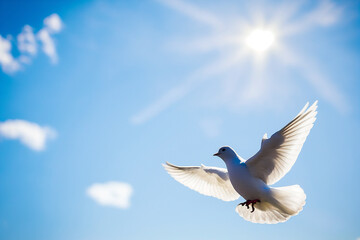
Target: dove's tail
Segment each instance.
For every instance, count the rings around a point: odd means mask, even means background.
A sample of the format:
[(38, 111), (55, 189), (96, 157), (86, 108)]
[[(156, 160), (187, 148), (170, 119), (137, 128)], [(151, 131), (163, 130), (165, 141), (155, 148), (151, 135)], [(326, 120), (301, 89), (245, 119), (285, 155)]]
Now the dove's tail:
[(249, 210), (246, 206), (238, 205), (236, 210), (245, 220), (256, 223), (262, 223), (273, 224), (286, 221), (292, 216), (298, 214), (302, 210), (305, 203), (306, 196), (302, 188), (298, 185), (292, 185), (292, 186), (273, 188), (270, 189), (272, 198), (267, 201), (262, 200), (254, 205), (255, 211), (251, 213), (251, 207)]
[(302, 210), (304, 205), (305, 205), (306, 196), (302, 188), (298, 185), (293, 185), (291, 186), (281, 187), (275, 188), (271, 188), (271, 192), (273, 197), (275, 200), (273, 204), (285, 213), (292, 216), (297, 214)]

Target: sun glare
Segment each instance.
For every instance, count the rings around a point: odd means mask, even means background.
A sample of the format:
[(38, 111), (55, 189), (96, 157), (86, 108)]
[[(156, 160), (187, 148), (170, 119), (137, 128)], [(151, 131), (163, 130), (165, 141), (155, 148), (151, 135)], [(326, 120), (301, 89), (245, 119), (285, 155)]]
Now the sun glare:
[(252, 49), (259, 52), (263, 52), (267, 50), (273, 45), (275, 38), (274, 34), (272, 31), (260, 29), (256, 29), (252, 31), (246, 39), (246, 44)]

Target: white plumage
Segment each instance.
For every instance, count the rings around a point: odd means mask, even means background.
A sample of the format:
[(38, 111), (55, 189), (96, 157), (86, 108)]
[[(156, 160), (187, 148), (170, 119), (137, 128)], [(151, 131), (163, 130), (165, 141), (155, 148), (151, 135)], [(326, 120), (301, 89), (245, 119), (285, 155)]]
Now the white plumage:
[(316, 119), (317, 100), (311, 107), (307, 109), (309, 103), (307, 103), (298, 115), (288, 124), (283, 128), (274, 134), (268, 139), (266, 133), (263, 137), (260, 150), (245, 163), (247, 164), (254, 177), (257, 177), (261, 179), (270, 186), (279, 180), (289, 171), (295, 162), (308, 135)]
[(168, 172), (174, 179), (183, 184), (191, 189), (196, 191), (202, 194), (220, 199), (224, 201), (233, 201), (239, 198), (239, 195), (232, 186), (226, 169), (213, 167), (207, 167), (203, 165), (199, 167), (181, 167), (173, 165), (167, 162), (167, 163), (163, 165)]
[[(296, 117), (284, 127), (269, 138), (266, 133), (262, 140), (260, 150), (252, 157), (246, 161), (239, 157), (233, 149), (227, 146), (220, 148), (218, 153), (213, 154), (222, 158), (228, 169), (202, 166), (181, 167), (168, 163), (162, 165), (174, 179), (188, 187), (202, 194), (218, 198), (225, 201), (232, 201), (238, 199), (240, 194), (245, 200), (260, 200), (254, 204), (248, 206), (239, 204), (236, 208), (236, 212), (246, 220), (256, 223), (266, 223), (271, 224), (285, 221), (300, 212), (305, 204), (306, 195), (299, 185), (295, 185), (284, 187), (268, 187), (281, 179), (291, 168), (295, 162), (308, 135), (316, 119), (317, 110), (317, 100), (312, 106), (308, 108), (308, 102)], [(254, 211), (251, 210), (253, 205)]]

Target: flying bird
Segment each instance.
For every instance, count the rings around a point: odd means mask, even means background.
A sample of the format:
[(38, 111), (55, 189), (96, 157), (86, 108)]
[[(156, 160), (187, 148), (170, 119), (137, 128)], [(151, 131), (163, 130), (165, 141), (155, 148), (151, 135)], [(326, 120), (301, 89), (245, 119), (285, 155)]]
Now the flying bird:
[(238, 204), (235, 210), (238, 214), (246, 220), (255, 223), (260, 223), (273, 224), (287, 221), (290, 217), (298, 214), (303, 208), (305, 204), (306, 196), (302, 188), (298, 185), (294, 185), (283, 187), (271, 187), (269, 186), (279, 181), (291, 168), (294, 164), (309, 133), (316, 119), (317, 111), (317, 101), (315, 101), (311, 107), (308, 102), (297, 116), (284, 127), (268, 138), (266, 132), (262, 139), (260, 150), (253, 156), (246, 161), (237, 154), (231, 147), (227, 146), (222, 147), (213, 155), (219, 157), (225, 162), (227, 169), (214, 167), (200, 166), (177, 166), (167, 162), (163, 165), (166, 170), (174, 179), (193, 190), (205, 195), (210, 196), (226, 201), (233, 201), (242, 196), (246, 201)]

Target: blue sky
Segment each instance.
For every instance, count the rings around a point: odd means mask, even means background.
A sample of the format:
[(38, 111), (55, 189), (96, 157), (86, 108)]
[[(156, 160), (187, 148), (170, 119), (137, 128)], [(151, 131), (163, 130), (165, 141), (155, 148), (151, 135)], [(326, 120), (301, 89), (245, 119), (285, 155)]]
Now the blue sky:
[[(355, 202), (360, 197), (359, 178), (360, 91), (360, 32), (359, 3), (348, 1), (224, 1), (115, 1), (97, 0), (90, 1), (1, 1), (0, 6), (0, 191), (0, 239), (54, 240), (177, 239), (357, 239), (360, 235), (358, 224), (360, 209)], [(319, 100), (318, 118), (293, 169), (275, 186), (301, 185), (307, 195), (307, 203), (302, 212), (285, 223), (274, 225), (260, 225), (247, 222), (235, 213), (235, 207), (241, 201), (227, 202), (198, 194), (174, 181), (160, 165), (166, 161), (180, 165), (204, 165), (225, 167), (221, 160), (212, 156), (222, 145), (230, 145), (244, 158), (249, 158), (258, 150), (263, 133), (273, 134), (291, 120), (306, 103)], [(251, 31), (258, 28), (271, 30), (276, 38), (267, 52), (259, 53), (251, 49), (244, 42)], [(33, 32), (34, 40), (28, 46), (35, 47), (36, 53), (19, 48), (19, 33)], [(118, 188), (123, 202), (106, 198), (106, 192)]]

